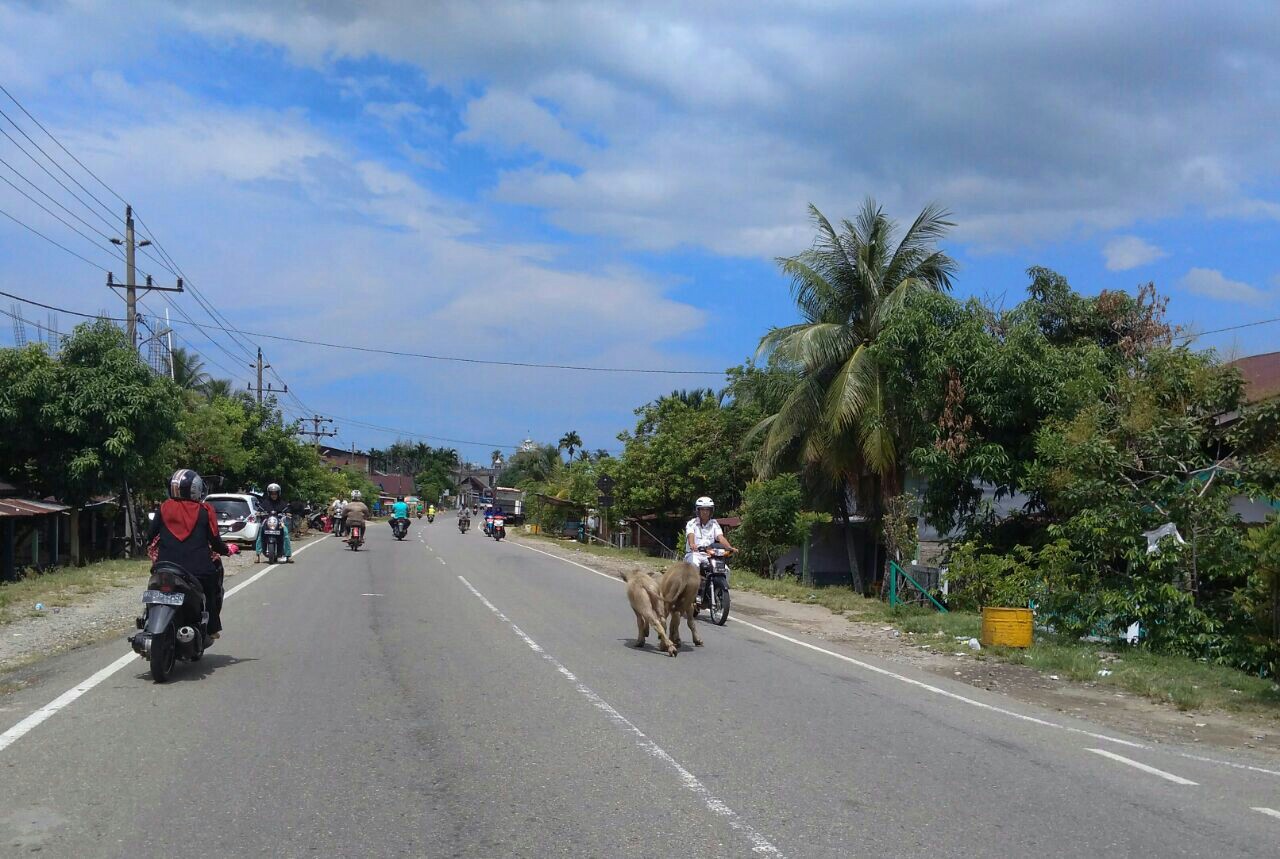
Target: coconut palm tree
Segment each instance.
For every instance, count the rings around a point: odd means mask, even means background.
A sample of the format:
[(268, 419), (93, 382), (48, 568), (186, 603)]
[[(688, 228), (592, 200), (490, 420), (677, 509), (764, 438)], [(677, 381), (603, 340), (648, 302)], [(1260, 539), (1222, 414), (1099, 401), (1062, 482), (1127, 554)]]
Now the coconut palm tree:
[(201, 387), (202, 393), (209, 399), (213, 399), (219, 397), (230, 398), (232, 394), (232, 384), (230, 380), (211, 377), (208, 377)]
[(171, 352), (171, 361), (173, 380), (181, 389), (194, 391), (202, 389), (210, 377), (204, 369), (204, 363), (198, 354), (183, 347), (174, 347)]
[(577, 431), (571, 430), (562, 436), (558, 443), (558, 449), (567, 450), (569, 460), (573, 459), (575, 450), (581, 448), (583, 443), (581, 438)]
[[(935, 245), (952, 225), (947, 213), (932, 205), (925, 207), (895, 245), (896, 225), (873, 199), (867, 198), (855, 221), (842, 221), (839, 230), (812, 204), (809, 211), (817, 233), (813, 247), (795, 256), (776, 260), (790, 278), (792, 293), (804, 321), (769, 331), (760, 341), (758, 352), (794, 371), (794, 380), (777, 411), (754, 428), (763, 438), (756, 461), (757, 472), (764, 477), (788, 468), (798, 469), (814, 482), (834, 491), (838, 512), (847, 520), (851, 512), (850, 491), (867, 510), (878, 500), (901, 493), (902, 477), (893, 405), (886, 400), (883, 373), (872, 348), (887, 323), (914, 291), (949, 291), (957, 265)], [(855, 587), (865, 592), (871, 583), (859, 566), (850, 528), (845, 528), (846, 546)]]

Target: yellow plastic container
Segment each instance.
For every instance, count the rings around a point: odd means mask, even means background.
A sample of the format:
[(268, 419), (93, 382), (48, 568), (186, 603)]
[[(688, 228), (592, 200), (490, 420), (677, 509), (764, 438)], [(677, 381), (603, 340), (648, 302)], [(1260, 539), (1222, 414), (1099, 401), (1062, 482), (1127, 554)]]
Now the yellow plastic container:
[(980, 641), (983, 646), (1000, 646), (1020, 648), (1030, 647), (1033, 640), (1033, 614), (1030, 609), (1022, 608), (984, 607), (982, 611), (981, 636)]
[(531, 534), (536, 535), (540, 533), (540, 526), (536, 524), (531, 523), (524, 526), (525, 532)]

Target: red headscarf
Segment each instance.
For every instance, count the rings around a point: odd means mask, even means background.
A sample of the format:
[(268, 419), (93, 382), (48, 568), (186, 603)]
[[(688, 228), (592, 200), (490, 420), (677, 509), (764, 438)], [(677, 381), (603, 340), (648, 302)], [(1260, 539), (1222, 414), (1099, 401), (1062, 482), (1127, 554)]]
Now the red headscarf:
[(208, 505), (204, 503), (185, 499), (170, 499), (163, 502), (160, 509), (160, 514), (165, 525), (172, 534), (180, 541), (185, 541), (191, 534), (198, 520), (199, 511), (202, 507), (208, 512), (210, 525), (217, 521), (216, 512)]

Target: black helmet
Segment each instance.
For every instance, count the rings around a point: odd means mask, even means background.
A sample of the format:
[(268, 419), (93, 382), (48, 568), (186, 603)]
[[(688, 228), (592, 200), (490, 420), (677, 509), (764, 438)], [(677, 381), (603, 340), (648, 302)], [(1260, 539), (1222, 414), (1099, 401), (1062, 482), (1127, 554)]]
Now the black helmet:
[(397, 497), (397, 502), (404, 502), (405, 498), (402, 495)]
[(198, 473), (190, 469), (179, 469), (170, 477), (168, 492), (170, 498), (198, 501), (203, 501), (207, 493), (204, 481)]

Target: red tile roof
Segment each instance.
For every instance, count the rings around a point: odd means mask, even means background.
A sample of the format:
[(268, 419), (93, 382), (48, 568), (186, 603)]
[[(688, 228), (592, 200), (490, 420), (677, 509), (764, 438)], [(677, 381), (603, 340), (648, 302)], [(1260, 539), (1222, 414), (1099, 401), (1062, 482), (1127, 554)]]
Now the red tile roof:
[(1252, 403), (1258, 402), (1280, 396), (1280, 351), (1238, 359), (1230, 364), (1240, 370), (1244, 378), (1246, 401)]

